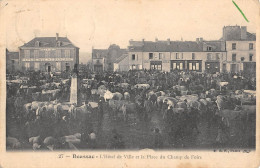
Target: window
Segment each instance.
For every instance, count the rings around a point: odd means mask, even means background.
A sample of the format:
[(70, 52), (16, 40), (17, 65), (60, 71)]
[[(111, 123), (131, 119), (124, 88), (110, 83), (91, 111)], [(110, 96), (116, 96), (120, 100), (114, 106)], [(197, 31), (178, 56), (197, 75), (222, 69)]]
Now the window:
[(232, 43), (232, 50), (236, 50), (236, 43)]
[(226, 66), (226, 64), (223, 64), (223, 71), (226, 72), (227, 71)]
[(182, 70), (183, 70), (183, 63), (178, 64), (180, 65), (179, 69)]
[(208, 46), (207, 47), (207, 51), (212, 51), (212, 47)]
[(236, 61), (236, 54), (232, 54), (232, 61)]
[(70, 50), (65, 50), (65, 58), (70, 58)]
[(184, 68), (184, 63), (182, 62), (173, 62), (172, 65), (172, 69), (174, 70), (178, 69), (176, 70), (183, 70)]
[(50, 51), (45, 51), (45, 58), (50, 58)]
[(176, 69), (176, 63), (173, 63), (173, 69)]
[(38, 41), (35, 42), (35, 47), (39, 47), (40, 46), (40, 42)]
[(153, 59), (153, 53), (149, 53), (149, 59)]
[(193, 70), (192, 63), (189, 63), (189, 70)]
[(249, 54), (249, 61), (252, 61), (253, 59), (253, 54)]
[(241, 61), (244, 61), (246, 59), (243, 57), (241, 57)]
[(11, 60), (11, 63), (14, 64), (15, 64), (15, 60)]
[(176, 59), (180, 59), (179, 53), (176, 53)]
[(189, 70), (192, 71), (200, 70), (200, 64), (197, 62), (189, 62)]
[(220, 54), (218, 53), (216, 53), (216, 60), (219, 60), (220, 58)]
[(159, 59), (162, 59), (163, 57), (163, 53), (159, 53)]
[(132, 60), (135, 60), (135, 54), (132, 54)]
[(35, 70), (39, 70), (39, 62), (35, 62), (34, 65)]
[(56, 50), (56, 57), (59, 58), (61, 57), (61, 50)]
[(100, 60), (97, 60), (96, 63), (99, 64), (100, 62)]
[(38, 41), (35, 42), (35, 47), (40, 47), (40, 42)]
[(34, 50), (34, 57), (37, 58), (39, 57), (39, 50)]
[(55, 44), (59, 47), (61, 46), (61, 41), (59, 41)]
[(249, 43), (249, 50), (253, 50), (253, 43)]
[(29, 57), (30, 59), (30, 50), (24, 50), (24, 57), (28, 59)]
[(212, 54), (211, 53), (207, 53), (207, 60), (211, 60), (212, 58)]
[(195, 53), (192, 53), (192, 60), (195, 60)]
[(57, 71), (61, 71), (61, 62), (56, 62), (56, 69)]
[(199, 63), (196, 63), (195, 66), (196, 66), (196, 70), (200, 70), (200, 66)]
[(28, 70), (29, 70), (30, 66), (30, 62), (25, 62), (25, 69)]

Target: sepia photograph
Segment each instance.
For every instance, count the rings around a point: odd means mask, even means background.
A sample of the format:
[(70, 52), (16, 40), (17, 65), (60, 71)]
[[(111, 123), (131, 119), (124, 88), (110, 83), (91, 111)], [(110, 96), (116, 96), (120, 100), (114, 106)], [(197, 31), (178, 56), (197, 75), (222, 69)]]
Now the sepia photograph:
[[(196, 0), (156, 1), (138, 0), (76, 1), (68, 0), (60, 1), (2, 0), (0, 16), (5, 31), (1, 33), (3, 41), (4, 53), (1, 59), (4, 80), (1, 101), (4, 105), (3, 117), (5, 137), (5, 149), (7, 153), (18, 152), (96, 151), (134, 151), (148, 150), (157, 151), (205, 151), (218, 152), (225, 148), (228, 152), (255, 151), (257, 146), (257, 103), (256, 99), (257, 71), (257, 44), (256, 40), (259, 15), (259, 1), (232, 0), (212, 1)], [(113, 159), (114, 155), (102, 155), (98, 159)], [(77, 158), (90, 158), (95, 156), (80, 156), (76, 153), (70, 156)], [(167, 159), (179, 159), (172, 156)], [(193, 155), (196, 160), (201, 157)]]

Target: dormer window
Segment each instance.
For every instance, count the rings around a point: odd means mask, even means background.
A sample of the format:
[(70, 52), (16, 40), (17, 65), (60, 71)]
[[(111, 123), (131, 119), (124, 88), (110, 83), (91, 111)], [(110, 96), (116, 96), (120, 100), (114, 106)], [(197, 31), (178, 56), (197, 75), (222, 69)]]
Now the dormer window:
[(207, 47), (207, 51), (212, 51), (212, 47), (208, 46)]
[(38, 41), (35, 42), (35, 47), (39, 47), (40, 46), (40, 42)]
[(61, 41), (58, 41), (57, 44), (58, 47), (62, 46), (61, 45)]

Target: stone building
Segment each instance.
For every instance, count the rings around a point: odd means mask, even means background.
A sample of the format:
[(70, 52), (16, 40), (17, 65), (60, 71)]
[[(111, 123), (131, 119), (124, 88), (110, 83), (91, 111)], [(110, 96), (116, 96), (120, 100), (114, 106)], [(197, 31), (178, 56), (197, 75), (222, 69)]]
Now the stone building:
[(227, 59), (223, 61), (223, 66), (225, 71), (232, 72), (238, 72), (243, 71), (249, 73), (255, 73), (256, 71), (256, 35), (251, 33), (247, 32), (247, 27), (245, 26), (226, 26), (224, 27), (223, 28), (223, 36), (220, 40), (224, 41), (227, 54)]
[(128, 71), (129, 70), (128, 55), (126, 52), (125, 54), (124, 54), (120, 57), (115, 60), (114, 65), (114, 71), (122, 71), (120, 72), (124, 71)]
[(113, 44), (111, 45), (110, 45), (108, 49), (92, 49), (92, 61), (93, 71), (97, 72), (106, 71), (114, 71), (114, 64), (116, 60), (122, 56), (122, 55), (127, 54), (127, 50), (125, 49), (120, 49), (119, 45)]
[(74, 45), (67, 37), (59, 37), (58, 32), (55, 37), (36, 37), (24, 45), (19, 47), (19, 62), (22, 70), (31, 70), (47, 72), (52, 72), (71, 71), (74, 67), (75, 64), (79, 64), (79, 48)]
[(11, 73), (16, 71), (19, 70), (19, 52), (10, 52), (7, 48), (6, 51), (6, 69), (7, 73)]
[(128, 50), (129, 48), (129, 69), (145, 69), (150, 70), (154, 69), (164, 71), (178, 70), (183, 71), (195, 71), (202, 72), (206, 71), (212, 73), (221, 71), (222, 67), (220, 63), (226, 56), (225, 47), (225, 43), (220, 41), (206, 41), (201, 38), (197, 38), (196, 41), (172, 41), (168, 38), (167, 41), (160, 41), (156, 38), (155, 42), (142, 40), (143, 41), (136, 41), (130, 40)]

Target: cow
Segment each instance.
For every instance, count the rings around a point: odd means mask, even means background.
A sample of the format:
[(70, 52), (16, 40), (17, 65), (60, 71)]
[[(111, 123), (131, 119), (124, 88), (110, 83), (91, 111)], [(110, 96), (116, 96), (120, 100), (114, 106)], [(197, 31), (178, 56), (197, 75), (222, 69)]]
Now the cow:
[(194, 108), (195, 109), (199, 110), (201, 113), (200, 109), (201, 111), (201, 103), (198, 101), (188, 101), (187, 103), (188, 109)]
[(110, 100), (113, 98), (114, 94), (108, 90), (107, 90), (104, 95), (103, 98), (104, 96), (105, 101)]
[(6, 140), (6, 144), (7, 148), (16, 149), (17, 149), (21, 148), (21, 144), (19, 140), (13, 137), (7, 137)]
[(45, 102), (33, 101), (31, 104), (31, 109), (33, 110), (37, 110), (37, 109), (42, 107), (46, 105), (47, 104), (49, 103)]
[(130, 100), (130, 96), (129, 92), (125, 92), (124, 95), (124, 99), (126, 100)]
[(136, 105), (135, 103), (125, 102), (119, 109), (119, 111), (122, 111), (123, 117), (125, 122), (127, 120), (128, 116), (128, 114), (132, 113), (132, 115), (133, 113), (135, 118), (136, 114), (137, 111), (135, 110), (137, 110)]
[(75, 116), (74, 120), (81, 122), (80, 123), (85, 121), (85, 120), (90, 118), (91, 116), (91, 106), (83, 104), (85, 105), (78, 107), (75, 108), (75, 114), (74, 118)]
[(123, 96), (121, 93), (117, 92), (115, 92), (114, 94), (113, 92), (113, 96), (112, 99), (117, 100), (122, 100)]
[(35, 136), (37, 137), (33, 137), (29, 138), (29, 143), (35, 144), (33, 143), (35, 143), (39, 144), (40, 142), (40, 138), (42, 137), (39, 136)]
[(53, 137), (49, 136), (50, 137), (46, 137), (43, 142), (43, 143), (46, 147), (52, 151), (56, 148), (59, 147), (59, 143), (57, 139)]
[(180, 108), (187, 109), (187, 105), (184, 101), (180, 101), (178, 102), (177, 103), (175, 107), (177, 108)]
[(78, 136), (74, 135), (67, 135), (69, 136), (65, 136), (61, 137), (61, 140), (67, 142), (69, 142), (73, 144), (80, 144), (81, 141), (79, 136), (79, 139)]

